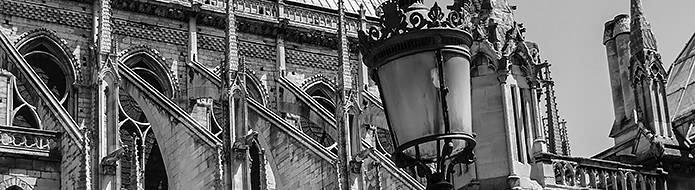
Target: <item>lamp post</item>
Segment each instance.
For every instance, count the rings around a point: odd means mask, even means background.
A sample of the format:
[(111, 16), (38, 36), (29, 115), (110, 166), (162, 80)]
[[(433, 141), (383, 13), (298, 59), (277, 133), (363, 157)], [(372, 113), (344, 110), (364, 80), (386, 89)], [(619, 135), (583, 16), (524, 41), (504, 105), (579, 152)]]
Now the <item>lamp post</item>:
[(368, 31), (360, 31), (360, 49), (363, 54), (365, 63), (369, 68), (372, 79), (377, 83), (386, 114), (392, 138), (396, 147), (392, 158), (398, 167), (415, 167), (418, 174), (422, 177), (427, 177), (427, 190), (444, 189), (453, 189), (448, 174), (456, 163), (471, 163), (474, 159), (473, 149), (476, 143), (472, 133), (471, 117), (470, 48), (473, 39), (468, 31), (470, 26), (463, 1), (457, 1), (443, 9), (435, 2), (424, 2), (420, 0), (388, 0), (379, 7), (380, 19), (377, 25), (370, 27)]

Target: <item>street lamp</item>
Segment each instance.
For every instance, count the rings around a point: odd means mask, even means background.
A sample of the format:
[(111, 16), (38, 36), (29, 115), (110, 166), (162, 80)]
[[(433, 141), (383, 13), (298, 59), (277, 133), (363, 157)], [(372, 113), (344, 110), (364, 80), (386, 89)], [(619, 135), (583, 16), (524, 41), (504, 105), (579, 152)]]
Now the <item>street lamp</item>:
[(456, 163), (472, 163), (474, 158), (473, 149), (476, 143), (472, 133), (471, 116), (470, 49), (472, 38), (468, 31), (470, 26), (462, 0), (447, 6), (445, 11), (435, 2), (424, 2), (420, 0), (388, 0), (379, 7), (380, 20), (377, 25), (370, 27), (368, 31), (360, 31), (360, 49), (363, 54), (365, 63), (369, 68), (371, 77), (378, 85), (395, 147), (392, 158), (398, 167), (415, 167), (418, 174), (428, 179), (427, 189), (454, 189), (447, 176)]

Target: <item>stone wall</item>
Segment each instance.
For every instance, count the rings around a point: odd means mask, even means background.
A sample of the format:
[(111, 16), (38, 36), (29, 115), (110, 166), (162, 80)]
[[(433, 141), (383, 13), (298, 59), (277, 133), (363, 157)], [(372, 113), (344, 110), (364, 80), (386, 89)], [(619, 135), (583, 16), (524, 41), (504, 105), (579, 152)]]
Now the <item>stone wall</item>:
[(14, 185), (24, 189), (45, 190), (51, 190), (61, 186), (61, 176), (60, 169), (61, 171), (60, 162), (53, 160), (38, 160), (19, 157), (14, 157), (6, 156), (4, 157), (0, 157), (0, 189), (5, 189)]
[(265, 154), (274, 174), (277, 189), (338, 189), (337, 168), (335, 164), (335, 155), (326, 152), (316, 151), (316, 147), (310, 148), (306, 143), (316, 143), (306, 137), (297, 139), (297, 136), (292, 135), (288, 130), (295, 131), (295, 134), (300, 133), (297, 128), (291, 128), (287, 125), (277, 125), (270, 121), (264, 116), (255, 111), (249, 110), (248, 122), (251, 130), (259, 132), (258, 138), (262, 147), (266, 151)]

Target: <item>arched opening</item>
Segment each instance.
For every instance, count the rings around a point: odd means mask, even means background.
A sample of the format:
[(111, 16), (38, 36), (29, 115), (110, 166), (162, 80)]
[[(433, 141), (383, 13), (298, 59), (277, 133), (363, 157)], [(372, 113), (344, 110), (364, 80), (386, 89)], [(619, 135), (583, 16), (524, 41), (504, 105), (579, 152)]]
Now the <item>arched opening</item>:
[[(123, 188), (130, 189), (148, 189), (159, 190), (168, 189), (168, 181), (166, 169), (161, 152), (150, 123), (145, 115), (134, 102), (130, 96), (122, 96), (122, 98), (131, 98), (125, 102), (131, 101), (134, 103), (124, 107), (123, 99), (121, 100), (120, 123), (119, 121), (120, 131), (120, 139), (121, 145), (124, 150), (124, 155), (121, 159), (120, 165), (121, 169), (121, 184)], [(133, 119), (133, 115), (137, 116), (138, 120)]]
[(262, 188), (262, 178), (264, 178), (264, 173), (262, 170), (264, 165), (263, 162), (264, 162), (261, 151), (260, 147), (258, 147), (257, 143), (252, 143), (250, 147), (249, 148), (249, 154), (251, 162), (250, 166), (251, 172), (250, 171), (251, 185), (251, 190), (261, 190)]
[(18, 186), (14, 185), (12, 186), (11, 186), (5, 189), (8, 190), (24, 190)]
[(28, 41), (28, 42), (21, 44), (19, 51), (24, 57), (27, 62), (52, 94), (59, 102), (70, 114), (74, 114), (74, 94), (72, 86), (76, 78), (72, 63), (68, 57), (65, 50), (60, 47), (52, 38), (45, 37), (37, 37)]
[(247, 76), (246, 79), (246, 85), (247, 95), (257, 102), (262, 104), (266, 104), (265, 103), (263, 100), (263, 95), (261, 91), (261, 87), (258, 83), (258, 81), (254, 80), (251, 76)]
[(121, 187), (127, 189), (137, 189), (138, 181), (137, 183), (138, 163), (138, 155), (140, 142), (142, 139), (136, 124), (130, 121), (125, 121), (121, 126), (119, 130), (121, 146), (124, 151), (124, 153), (120, 160), (119, 164), (121, 168)]
[(324, 82), (320, 82), (315, 84), (314, 84), (309, 87), (306, 89), (306, 93), (308, 94), (315, 100), (324, 108), (328, 111), (334, 114), (336, 107), (334, 99), (335, 95), (335, 91), (329, 86), (325, 83)]
[(164, 68), (163, 64), (153, 58), (148, 53), (144, 52), (139, 52), (141, 53), (136, 53), (125, 58), (124, 64), (130, 68), (141, 78), (159, 92), (169, 97), (173, 96), (173, 84), (168, 73), (168, 70)]
[(144, 177), (145, 177), (145, 182), (144, 189), (151, 190), (163, 190), (168, 189), (168, 185), (167, 174), (164, 164), (162, 155), (157, 142), (155, 138), (151, 146), (151, 149), (147, 155), (146, 158)]

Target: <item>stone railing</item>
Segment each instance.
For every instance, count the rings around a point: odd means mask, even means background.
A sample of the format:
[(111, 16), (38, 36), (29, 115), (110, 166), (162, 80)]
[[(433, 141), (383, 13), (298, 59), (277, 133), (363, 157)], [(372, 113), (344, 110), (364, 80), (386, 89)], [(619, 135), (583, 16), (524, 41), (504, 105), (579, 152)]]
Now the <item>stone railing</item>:
[(662, 190), (666, 189), (664, 178), (666, 174), (660, 168), (649, 168), (639, 165), (630, 165), (617, 162), (587, 158), (569, 157), (547, 154), (538, 158), (547, 164), (551, 164), (554, 175), (554, 184), (546, 184), (546, 187), (565, 189), (600, 189), (623, 190)]
[(346, 24), (347, 34), (351, 36), (357, 36), (360, 28), (360, 21), (357, 19), (347, 18), (346, 20)]
[(49, 156), (50, 149), (57, 144), (57, 141), (59, 134), (58, 132), (28, 128), (8, 126), (0, 126), (0, 152), (7, 153), (41, 156)]
[(278, 14), (277, 3), (272, 1), (254, 0), (236, 0), (235, 3), (235, 10), (241, 14), (265, 20), (275, 20)]
[(225, 12), (226, 6), (226, 1), (228, 0), (194, 0), (195, 3), (199, 3), (201, 4), (201, 8), (206, 10), (210, 10), (218, 12)]
[(322, 12), (315, 10), (304, 8), (297, 6), (286, 6), (283, 16), (287, 19), (292, 23), (302, 25), (318, 27), (326, 29), (331, 31), (336, 29), (339, 21), (338, 15)]

